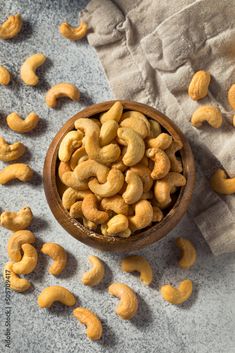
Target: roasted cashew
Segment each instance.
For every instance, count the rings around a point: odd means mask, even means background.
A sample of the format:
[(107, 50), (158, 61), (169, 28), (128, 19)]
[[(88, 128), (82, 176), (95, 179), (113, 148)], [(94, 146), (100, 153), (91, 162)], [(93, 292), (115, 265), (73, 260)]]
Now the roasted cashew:
[(153, 217), (153, 210), (152, 206), (150, 202), (146, 200), (141, 200), (135, 204), (135, 212), (134, 216), (129, 217), (129, 219), (130, 225), (132, 230), (142, 229), (146, 227), (151, 224)]
[(76, 202), (71, 206), (70, 211), (70, 216), (73, 218), (79, 219), (83, 217), (82, 208), (82, 201), (78, 201)]
[(228, 178), (225, 171), (221, 169), (218, 169), (212, 176), (210, 180), (210, 184), (212, 189), (216, 192), (222, 194), (229, 195), (235, 193), (235, 177), (231, 178)]
[(188, 95), (194, 100), (199, 100), (207, 96), (208, 92), (208, 88), (210, 83), (211, 77), (209, 72), (202, 70), (198, 70), (193, 76), (189, 85), (188, 90)]
[(95, 223), (96, 224), (101, 224), (107, 222), (107, 221), (109, 217), (108, 213), (103, 211), (100, 211), (97, 206), (98, 206), (98, 201), (95, 195), (94, 194), (90, 194), (86, 196), (85, 196), (83, 200), (82, 207), (82, 211), (85, 218)]
[(97, 224), (89, 220), (87, 220), (84, 216), (83, 219), (83, 226), (91, 230), (96, 230), (97, 228)]
[(125, 284), (121, 283), (114, 283), (109, 286), (108, 291), (110, 294), (119, 298), (120, 298), (120, 301), (116, 308), (116, 312), (122, 319), (127, 320), (128, 320), (134, 317), (138, 309), (138, 302), (137, 297), (135, 293), (130, 287)]
[(86, 308), (80, 307), (77, 308), (73, 310), (73, 314), (81, 323), (86, 325), (87, 326), (86, 333), (87, 337), (91, 339), (92, 340), (98, 340), (101, 338), (102, 334), (103, 331), (101, 322), (97, 315), (95, 314), (90, 310)]
[(0, 160), (6, 162), (13, 161), (20, 158), (25, 152), (26, 148), (23, 143), (19, 142), (16, 142), (12, 144), (8, 144), (6, 140), (2, 137), (0, 135)]
[(171, 200), (171, 198), (170, 194), (174, 191), (175, 191), (175, 187), (181, 187), (185, 185), (186, 183), (186, 178), (181, 174), (174, 172), (170, 172), (167, 176), (160, 180), (157, 180), (154, 187), (154, 194), (157, 201), (162, 207), (165, 207), (170, 204)]
[(38, 297), (38, 304), (40, 308), (47, 308), (51, 307), (54, 302), (59, 302), (65, 305), (69, 306), (73, 306), (76, 302), (76, 300), (74, 296), (70, 291), (63, 287), (59, 286), (52, 286), (44, 288)]
[(122, 195), (122, 196), (124, 200), (127, 204), (132, 204), (137, 202), (141, 197), (143, 193), (143, 183), (141, 178), (132, 170), (128, 170), (126, 174), (125, 180), (127, 184), (126, 190), (125, 191)]
[(22, 257), (21, 250), (22, 245), (27, 243), (30, 244), (34, 243), (36, 239), (34, 235), (31, 231), (27, 230), (21, 230), (16, 232), (11, 235), (8, 241), (7, 249), (9, 258), (13, 261), (15, 262), (19, 262), (20, 261)]
[(17, 212), (5, 211), (1, 214), (0, 219), (1, 226), (2, 226), (13, 231), (23, 230), (29, 227), (32, 221), (33, 217), (32, 211), (31, 211), (30, 207), (24, 207)]
[(70, 160), (72, 154), (75, 150), (76, 149), (81, 146), (82, 142), (82, 138), (83, 136), (82, 132), (74, 130), (72, 130), (67, 133), (62, 140), (59, 147), (58, 156), (61, 161), (66, 162)]
[(66, 22), (62, 23), (59, 27), (59, 31), (61, 35), (70, 40), (77, 41), (75, 40), (79, 40), (86, 36), (88, 30), (88, 26), (86, 22), (81, 21), (79, 26), (78, 27), (74, 27), (69, 24)]
[(115, 195), (115, 196), (104, 198), (101, 201), (101, 206), (105, 211), (109, 211), (110, 210), (118, 214), (128, 215), (128, 211), (129, 207), (125, 202), (121, 195)]
[(170, 170), (171, 164), (169, 159), (166, 153), (162, 150), (158, 148), (151, 148), (146, 151), (147, 156), (152, 159), (155, 163), (154, 162), (154, 167), (151, 173), (151, 176), (153, 180), (160, 179), (164, 178), (169, 172)]
[(74, 124), (75, 128), (80, 131), (85, 135), (85, 139), (88, 135), (92, 135), (94, 133), (98, 135), (100, 134), (100, 129), (98, 125), (93, 119), (85, 118), (79, 118), (81, 119), (77, 119)]
[(200, 106), (193, 114), (191, 120), (192, 125), (195, 127), (199, 127), (204, 123), (202, 122), (207, 121), (209, 125), (213, 127), (214, 128), (220, 128), (222, 124), (223, 120), (222, 115), (220, 111), (217, 107), (209, 105), (203, 105), (205, 106)]
[(87, 272), (85, 272), (82, 278), (82, 283), (85, 285), (91, 286), (95, 286), (99, 284), (103, 279), (105, 274), (105, 270), (103, 262), (97, 257), (95, 256), (89, 256), (88, 259), (91, 264), (92, 264), (92, 268)]
[(62, 196), (62, 204), (65, 209), (70, 210), (71, 207), (76, 201), (83, 200), (86, 195), (90, 194), (90, 191), (86, 190), (82, 191), (78, 191), (73, 189), (69, 187), (70, 188), (66, 189)]
[(20, 13), (15, 15), (9, 16), (7, 20), (3, 23), (0, 26), (0, 39), (10, 39), (16, 36), (20, 31), (22, 27), (22, 21)]
[(164, 216), (160, 208), (155, 206), (153, 206), (153, 217), (152, 222), (160, 222), (163, 218)]
[(150, 285), (152, 281), (153, 276), (153, 272), (151, 267), (149, 263), (143, 256), (132, 255), (123, 259), (121, 263), (121, 267), (122, 271), (127, 272), (132, 272), (136, 271), (140, 273), (140, 280), (146, 285)]
[(45, 62), (46, 58), (43, 54), (39, 53), (37, 53), (27, 58), (22, 65), (20, 71), (20, 75), (22, 80), (26, 85), (35, 86), (38, 84), (39, 80), (39, 78), (36, 74), (36, 69), (40, 66)]
[(11, 77), (10, 73), (7, 68), (6, 68), (2, 66), (0, 66), (0, 85), (4, 85), (5, 86), (9, 84), (11, 79)]
[(29, 289), (29, 288), (31, 285), (29, 281), (23, 278), (18, 277), (12, 270), (13, 262), (9, 262), (5, 264), (3, 274), (4, 279), (10, 284), (10, 288), (15, 291), (20, 292), (24, 292)]
[(15, 179), (17, 179), (23, 182), (26, 182), (32, 179), (33, 174), (33, 170), (27, 165), (23, 163), (15, 163), (10, 165), (9, 165), (4, 168), (0, 171), (0, 184), (5, 184)]
[(74, 170), (79, 163), (88, 159), (88, 156), (86, 152), (85, 147), (81, 147), (75, 150), (71, 156), (70, 161), (69, 160), (71, 170)]
[(120, 124), (121, 127), (125, 127), (133, 129), (133, 130), (139, 134), (142, 139), (144, 139), (148, 136), (150, 135), (150, 125), (147, 119), (142, 113), (134, 111), (126, 111), (122, 116), (122, 120)]
[(145, 145), (143, 139), (133, 130), (129, 128), (119, 128), (117, 132), (119, 138), (123, 141), (124, 145), (127, 145), (127, 150), (123, 157), (123, 163), (128, 166), (132, 166), (138, 163), (143, 158), (145, 151)]
[(106, 231), (108, 236), (117, 235), (124, 232), (128, 229), (128, 220), (127, 216), (120, 214), (118, 214), (114, 216), (107, 222), (107, 226)]
[(50, 88), (46, 95), (46, 102), (49, 108), (55, 108), (57, 103), (57, 99), (63, 97), (67, 97), (74, 101), (78, 101), (80, 97), (80, 93), (77, 87), (74, 85), (70, 83), (69, 83), (64, 82), (57, 84)]
[(44, 243), (41, 249), (41, 252), (46, 255), (47, 255), (53, 259), (53, 263), (49, 268), (49, 273), (53, 275), (58, 275), (62, 272), (65, 267), (67, 263), (67, 254), (63, 247), (56, 243)]
[(28, 274), (32, 272), (35, 268), (37, 264), (38, 259), (38, 255), (36, 249), (30, 244), (26, 243), (22, 245), (23, 254), (24, 253), (22, 258), (19, 262), (13, 263), (12, 268), (13, 272), (17, 274)]
[(228, 101), (233, 110), (235, 110), (235, 84), (232, 84), (232, 85), (229, 90), (228, 93)]
[(118, 125), (117, 121), (113, 120), (106, 120), (108, 121), (104, 122), (102, 126), (101, 126), (99, 139), (100, 141), (100, 145), (103, 146), (110, 144), (116, 137), (117, 135)]
[(153, 138), (154, 138), (161, 134), (161, 128), (160, 124), (156, 121), (151, 119), (147, 120), (149, 121), (150, 127), (150, 137)]
[(177, 159), (177, 158), (175, 155), (177, 151), (181, 150), (183, 146), (181, 141), (173, 141), (169, 148), (166, 149), (165, 152), (170, 160), (171, 166), (170, 170), (174, 172), (178, 172), (178, 173), (182, 172), (183, 169), (181, 160)]
[(68, 162), (60, 162), (58, 170), (58, 173), (61, 180), (65, 185), (79, 191), (80, 190), (87, 190), (88, 188), (88, 183), (85, 181), (81, 181), (78, 177), (76, 171), (78, 170), (79, 166), (78, 166), (73, 170), (75, 171), (71, 171), (70, 166)]
[(79, 164), (79, 168), (76, 169), (76, 173), (78, 178), (82, 181), (88, 180), (91, 177), (96, 177), (100, 183), (104, 183), (106, 182), (109, 171), (109, 168), (93, 160), (91, 160), (89, 159)]
[(144, 193), (148, 192), (151, 188), (153, 184), (153, 180), (151, 177), (151, 170), (146, 166), (141, 163), (138, 164), (132, 167), (131, 168), (130, 170), (136, 173), (141, 179), (143, 183), (143, 191)]
[(172, 304), (178, 305), (183, 303), (187, 300), (188, 300), (192, 293), (193, 285), (192, 286), (192, 281), (188, 279), (186, 279), (179, 283), (178, 289), (170, 285), (165, 285), (161, 287), (160, 292), (164, 300), (168, 301)]
[(192, 242), (187, 239), (180, 237), (176, 239), (176, 244), (179, 249), (180, 249), (182, 254), (180, 259), (179, 262), (179, 266), (184, 269), (188, 269), (193, 266), (196, 260), (197, 256), (196, 250)]
[(15, 111), (7, 116), (6, 121), (9, 128), (16, 132), (21, 133), (25, 133), (29, 132), (34, 129), (37, 125), (39, 121), (39, 117), (36, 113), (32, 112), (24, 119), (22, 119)]
[(156, 137), (148, 140), (148, 146), (151, 148), (155, 148), (159, 149), (164, 150), (170, 147), (170, 146), (172, 142), (172, 136), (166, 133), (161, 133)]
[(123, 108), (121, 102), (117, 101), (112, 106), (107, 112), (101, 114), (100, 119), (100, 120), (102, 124), (104, 123), (108, 120), (114, 120), (118, 122), (119, 122), (122, 116)]
[(88, 182), (88, 185), (91, 191), (95, 194), (101, 197), (110, 197), (116, 195), (121, 189), (123, 185), (124, 181), (124, 177), (121, 171), (117, 169), (111, 169), (108, 174), (107, 179), (107, 180), (104, 184), (100, 184), (96, 178), (95, 180), (95, 178)]

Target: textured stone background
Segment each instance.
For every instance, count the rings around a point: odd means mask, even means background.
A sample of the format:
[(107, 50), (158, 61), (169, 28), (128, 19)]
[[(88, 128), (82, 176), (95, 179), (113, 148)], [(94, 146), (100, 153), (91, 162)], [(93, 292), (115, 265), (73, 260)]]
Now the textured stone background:
[[(4, 285), (1, 277), (0, 292), (0, 352), (29, 353), (59, 352), (67, 353), (78, 352), (89, 353), (93, 352), (178, 353), (235, 353), (235, 325), (234, 272), (235, 268), (234, 255), (225, 255), (217, 258), (213, 257), (197, 229), (187, 216), (183, 220), (171, 234), (159, 243), (140, 252), (149, 259), (154, 269), (154, 283), (149, 289), (141, 285), (137, 277), (121, 273), (119, 266), (121, 256), (103, 253), (93, 250), (75, 240), (62, 229), (53, 217), (45, 199), (41, 178), (44, 159), (49, 144), (55, 134), (67, 119), (80, 110), (90, 104), (107, 100), (112, 96), (103, 71), (94, 52), (85, 41), (72, 43), (61, 37), (56, 29), (63, 20), (76, 24), (79, 11), (86, 5), (87, 1), (54, 1), (50, 0), (32, 1), (28, 0), (22, 1), (0, 0), (0, 22), (9, 14), (21, 13), (24, 19), (24, 26), (22, 32), (16, 39), (0, 43), (0, 64), (6, 65), (14, 75), (10, 87), (0, 87), (0, 124), (1, 134), (10, 141), (21, 140), (28, 146), (28, 153), (22, 160), (29, 163), (36, 172), (36, 176), (31, 184), (13, 183), (7, 186), (0, 186), (1, 209), (16, 210), (26, 205), (30, 205), (35, 217), (31, 228), (37, 236), (37, 249), (45, 241), (54, 241), (60, 243), (69, 253), (69, 265), (61, 277), (55, 278), (47, 273), (48, 257), (39, 255), (39, 264), (35, 272), (28, 276), (33, 284), (32, 290), (24, 294), (11, 293), (11, 349), (4, 346), (5, 314)], [(49, 310), (40, 310), (37, 305), (37, 297), (42, 288), (54, 284), (59, 284), (66, 287), (76, 294), (79, 305), (87, 306), (96, 312), (102, 320), (104, 327), (104, 337), (99, 343), (91, 342), (86, 338), (83, 327), (71, 315), (71, 310), (57, 304)], [(120, 321), (116, 316), (114, 310), (117, 300), (108, 295), (106, 289), (111, 280), (127, 282), (138, 292), (140, 306), (138, 314), (131, 322)], [(48, 86), (61, 81), (74, 82), (81, 89), (82, 95), (80, 103), (64, 101), (57, 110), (49, 110), (43, 101)], [(174, 284), (186, 277), (192, 278), (194, 285), (193, 297), (181, 307), (175, 307), (164, 302), (160, 297), (158, 289), (163, 284), (169, 282)], [(36, 52), (42, 52), (49, 58), (40, 70), (41, 84), (35, 88), (24, 86), (19, 79), (19, 69), (24, 58)], [(38, 113), (42, 119), (39, 128), (31, 134), (23, 136), (17, 135), (8, 129), (5, 122), (6, 115), (15, 110), (24, 116), (33, 110)], [(107, 263), (107, 275), (104, 283), (97, 288), (91, 289), (80, 284), (81, 274), (88, 268), (87, 259), (88, 254), (97, 254)], [(177, 253), (174, 246), (175, 236), (184, 236), (193, 240), (198, 250), (198, 260), (196, 266), (191, 270), (183, 272), (176, 266)], [(5, 249), (9, 233), (2, 228), (0, 241), (1, 267), (8, 260)]]

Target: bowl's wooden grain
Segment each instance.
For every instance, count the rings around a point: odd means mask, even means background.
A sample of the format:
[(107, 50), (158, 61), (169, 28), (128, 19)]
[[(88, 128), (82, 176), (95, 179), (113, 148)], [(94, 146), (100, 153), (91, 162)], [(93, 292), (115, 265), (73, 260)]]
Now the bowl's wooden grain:
[(101, 112), (108, 110), (115, 101), (110, 101), (102, 103), (96, 104), (89, 107), (78, 113), (66, 122), (66, 124), (62, 127), (53, 140), (48, 150), (45, 161), (43, 174), (44, 188), (47, 200), (52, 212), (57, 220), (62, 226), (66, 230), (74, 237), (87, 245), (107, 251), (133, 251), (144, 247), (157, 241), (163, 237), (173, 229), (183, 216), (187, 209), (191, 199), (195, 180), (195, 171), (193, 154), (187, 140), (177, 126), (168, 118), (156, 110), (146, 105), (135, 102), (126, 101), (122, 101), (124, 109), (140, 111), (148, 117), (158, 121), (173, 137), (182, 141), (183, 145), (181, 152), (184, 174), (187, 179), (187, 183), (185, 187), (181, 188), (178, 198), (173, 207), (161, 222), (154, 225), (128, 238), (109, 237), (105, 237), (86, 228), (76, 220), (71, 218), (68, 212), (62, 207), (61, 200), (57, 189), (56, 176), (57, 155), (59, 146), (61, 141), (67, 132), (73, 129), (75, 120), (79, 118), (91, 117)]

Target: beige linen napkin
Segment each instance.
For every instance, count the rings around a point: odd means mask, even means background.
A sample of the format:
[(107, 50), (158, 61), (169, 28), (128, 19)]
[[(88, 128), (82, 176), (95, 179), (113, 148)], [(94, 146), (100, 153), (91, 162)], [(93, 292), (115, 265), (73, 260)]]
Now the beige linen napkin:
[[(180, 0), (176, 2), (161, 0), (156, 1), (148, 0), (135, 1), (127, 0), (92, 0), (81, 14), (82, 19), (88, 23), (91, 30), (88, 36), (89, 43), (94, 46), (101, 61), (114, 94), (119, 99), (127, 99), (134, 100), (148, 104), (158, 109), (174, 120), (186, 135), (190, 142), (197, 162), (197, 181), (194, 196), (189, 212), (208, 243), (213, 253), (217, 255), (222, 253), (235, 251), (235, 196), (219, 196), (209, 188), (208, 180), (212, 173), (221, 165), (230, 176), (235, 176), (235, 130), (231, 124), (232, 114), (227, 102), (227, 91), (231, 84), (235, 82), (235, 0)], [(222, 128), (217, 130), (208, 126), (198, 129), (191, 126), (190, 119), (192, 113), (200, 104), (216, 104), (224, 114), (224, 122)], [(187, 88), (193, 73), (200, 69), (208, 70), (212, 76), (208, 97), (199, 102), (192, 101), (187, 94)]]

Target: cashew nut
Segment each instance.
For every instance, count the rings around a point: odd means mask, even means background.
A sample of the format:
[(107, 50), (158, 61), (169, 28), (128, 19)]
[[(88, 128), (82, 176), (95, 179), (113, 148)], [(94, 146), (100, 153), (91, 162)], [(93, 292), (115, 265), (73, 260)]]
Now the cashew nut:
[(10, 39), (16, 36), (20, 31), (22, 27), (22, 20), (20, 14), (16, 14), (16, 15), (9, 16), (7, 20), (3, 23), (0, 26), (0, 39)]
[(60, 162), (59, 168), (58, 169), (58, 173), (61, 180), (66, 186), (71, 187), (76, 190), (87, 190), (88, 188), (88, 183), (85, 181), (81, 181), (78, 177), (76, 171), (78, 170), (79, 166), (78, 166), (73, 170), (75, 171), (71, 171), (70, 166), (68, 162)]
[(210, 180), (210, 184), (212, 189), (216, 192), (222, 194), (229, 195), (235, 193), (235, 177), (231, 178), (228, 178), (225, 171), (221, 169), (218, 169), (212, 176)]
[(174, 190), (175, 192), (175, 187), (180, 187), (185, 185), (186, 183), (186, 178), (181, 174), (174, 172), (170, 172), (167, 176), (160, 180), (157, 180), (154, 187), (154, 193), (155, 197), (159, 204), (163, 207), (165, 207), (169, 205), (171, 201), (171, 197), (170, 195)]
[(74, 218), (78, 219), (83, 217), (82, 208), (82, 201), (78, 201), (76, 202), (71, 206), (70, 211), (70, 215), (73, 219)]
[(138, 309), (138, 302), (137, 297), (135, 293), (130, 287), (125, 284), (121, 283), (114, 283), (109, 286), (108, 291), (110, 294), (119, 298), (120, 298), (120, 301), (116, 308), (116, 312), (122, 319), (127, 320), (128, 320), (134, 317)]
[(37, 85), (39, 81), (39, 77), (36, 74), (36, 69), (40, 66), (45, 62), (46, 58), (43, 54), (39, 53), (37, 53), (27, 58), (24, 62), (21, 67), (20, 74), (22, 80), (26, 85), (35, 86)]
[(222, 115), (220, 111), (217, 107), (209, 105), (203, 105), (205, 106), (200, 106), (193, 114), (191, 120), (192, 125), (195, 127), (200, 127), (204, 121), (207, 121), (209, 125), (213, 127), (214, 128), (220, 128), (222, 124), (223, 118), (222, 120)]
[(73, 294), (67, 289), (63, 287), (59, 286), (51, 286), (44, 288), (38, 297), (38, 304), (40, 308), (47, 308), (51, 307), (54, 302), (59, 302), (65, 305), (69, 306), (73, 306), (76, 302), (76, 300)]
[(166, 133), (161, 133), (156, 137), (148, 140), (148, 145), (150, 148), (154, 148), (163, 150), (168, 149), (172, 142), (172, 136)]
[(24, 119), (22, 119), (15, 111), (7, 116), (6, 121), (9, 128), (16, 132), (21, 133), (25, 133), (29, 132), (34, 129), (37, 125), (39, 120), (39, 116), (36, 113), (32, 112)]
[(146, 200), (141, 200), (135, 204), (135, 212), (134, 216), (129, 217), (129, 221), (131, 226), (131, 229), (135, 230), (144, 228), (151, 224), (153, 217), (153, 210), (152, 206), (150, 202)]
[(97, 226), (97, 224), (89, 220), (87, 220), (84, 216), (83, 219), (83, 226), (91, 230), (96, 230)]
[(150, 137), (153, 138), (154, 138), (161, 134), (161, 128), (160, 124), (156, 121), (151, 119), (147, 120), (149, 121), (150, 127)]
[(41, 252), (46, 255), (47, 255), (53, 259), (53, 263), (50, 267), (49, 269), (49, 273), (55, 276), (60, 274), (63, 270), (65, 267), (67, 263), (67, 254), (63, 247), (56, 243), (44, 243), (41, 249)]
[(102, 124), (104, 123), (108, 120), (114, 120), (118, 122), (119, 122), (122, 116), (123, 108), (121, 102), (117, 101), (112, 106), (107, 112), (101, 114), (100, 119), (100, 120)]
[(113, 120), (108, 120), (102, 124), (100, 131), (100, 137), (99, 135), (100, 141), (100, 145), (103, 146), (107, 145), (113, 141), (116, 137), (117, 135), (118, 125), (117, 121)]
[(145, 145), (143, 139), (133, 130), (129, 128), (119, 128), (117, 132), (119, 138), (123, 141), (124, 145), (127, 145), (127, 150), (123, 157), (123, 163), (128, 166), (132, 166), (136, 164), (143, 158), (145, 151)]
[(181, 160), (177, 159), (176, 155), (175, 155), (177, 151), (181, 150), (183, 146), (181, 141), (173, 141), (169, 148), (166, 149), (165, 152), (170, 160), (171, 166), (170, 170), (174, 172), (178, 172), (178, 173), (182, 172), (183, 169)]
[(31, 245), (26, 243), (22, 245), (23, 254), (24, 253), (22, 258), (19, 262), (13, 263), (12, 268), (13, 272), (17, 274), (28, 274), (32, 272), (35, 268), (37, 264), (38, 259), (38, 255), (36, 249)]
[(162, 150), (158, 148), (151, 148), (146, 151), (147, 156), (153, 160), (154, 160), (154, 167), (151, 173), (151, 176), (154, 180), (163, 178), (169, 173), (171, 165), (170, 161), (166, 153)]
[(233, 84), (230, 88), (228, 92), (228, 101), (233, 110), (235, 110), (235, 84)]
[(89, 194), (84, 197), (82, 205), (82, 211), (86, 219), (87, 219), (95, 223), (96, 224), (100, 224), (104, 223), (108, 220), (109, 216), (107, 212), (102, 211), (98, 210), (98, 201), (95, 195), (93, 194)]
[(81, 119), (77, 119), (74, 124), (75, 128), (80, 131), (85, 135), (85, 139), (88, 135), (92, 135), (93, 133), (97, 134), (97, 137), (100, 133), (100, 129), (95, 120), (87, 118), (79, 118)]
[(192, 282), (192, 281), (188, 279), (181, 281), (180, 283), (178, 287), (179, 288), (176, 288), (170, 285), (165, 285), (161, 287), (160, 292), (164, 300), (168, 301), (172, 304), (178, 305), (183, 303), (191, 297), (193, 287)]
[(127, 272), (132, 272), (136, 271), (140, 273), (140, 280), (146, 285), (150, 285), (152, 281), (153, 276), (153, 272), (151, 267), (149, 263), (143, 256), (132, 255), (123, 259), (121, 263), (121, 267), (122, 271)]
[(21, 209), (17, 212), (4, 211), (1, 215), (0, 218), (0, 222), (2, 226), (13, 231), (23, 230), (29, 227), (32, 221), (33, 217), (32, 211), (31, 211), (30, 207), (26, 207)]
[(16, 232), (11, 235), (8, 241), (7, 249), (9, 258), (13, 261), (15, 262), (19, 262), (20, 261), (22, 257), (21, 250), (22, 245), (27, 243), (29, 244), (34, 243), (36, 239), (34, 235), (31, 231), (27, 230), (21, 230)]
[(124, 127), (133, 129), (135, 132), (139, 134), (142, 139), (144, 139), (148, 136), (150, 135), (150, 125), (147, 119), (142, 113), (134, 111), (127, 111), (129, 112), (125, 112), (122, 116), (122, 120), (120, 124), (121, 127)]
[(106, 182), (109, 171), (109, 168), (93, 160), (91, 160), (89, 159), (79, 164), (79, 168), (76, 169), (76, 173), (78, 178), (82, 181), (88, 180), (91, 177), (96, 177), (100, 183), (104, 183)]
[(128, 220), (127, 216), (120, 214), (118, 214), (114, 216), (107, 222), (107, 225), (106, 232), (108, 236), (113, 235), (119, 235), (119, 233), (125, 232), (128, 228)]
[(2, 66), (0, 66), (0, 83), (1, 85), (5, 85), (5, 86), (9, 84), (11, 79), (10, 73), (7, 68), (6, 68)]
[(12, 266), (13, 266), (13, 262), (9, 262), (5, 264), (3, 274), (4, 279), (10, 284), (10, 288), (15, 291), (20, 292), (24, 292), (29, 289), (29, 288), (31, 285), (29, 281), (23, 278), (18, 277), (13, 271)]
[(103, 279), (105, 274), (105, 270), (103, 262), (97, 257), (95, 256), (89, 256), (88, 259), (91, 264), (92, 264), (92, 268), (87, 272), (85, 272), (82, 278), (82, 283), (85, 285), (91, 286), (95, 286), (99, 284)]
[(73, 314), (81, 323), (86, 325), (87, 326), (86, 333), (87, 337), (91, 339), (92, 340), (98, 340), (101, 338), (103, 330), (101, 322), (97, 315), (95, 314), (90, 310), (86, 308), (82, 307), (79, 307), (73, 310)]
[(101, 201), (101, 206), (105, 211), (109, 211), (110, 210), (118, 214), (128, 215), (128, 211), (129, 207), (125, 202), (121, 195), (117, 195), (107, 198), (103, 198)]
[(23, 163), (16, 163), (7, 166), (0, 171), (0, 184), (5, 184), (15, 179), (17, 179), (23, 182), (27, 182), (27, 181), (31, 180), (31, 179), (33, 175), (33, 170), (27, 165)]
[(83, 200), (86, 195), (90, 194), (90, 191), (86, 190), (82, 191), (78, 191), (73, 189), (70, 187), (67, 189), (66, 189), (62, 196), (62, 204), (65, 209), (69, 210), (74, 203), (79, 200)]
[(163, 218), (164, 216), (160, 208), (155, 206), (153, 206), (153, 217), (152, 222), (160, 222)]
[(83, 135), (80, 131), (72, 130), (67, 133), (62, 140), (59, 147), (58, 156), (61, 161), (66, 162), (70, 160), (72, 154), (77, 148), (81, 146), (82, 142), (82, 139)]
[(86, 36), (88, 30), (88, 26), (86, 22), (81, 21), (79, 26), (78, 27), (74, 27), (69, 24), (66, 22), (62, 23), (59, 27), (59, 31), (61, 35), (70, 40), (77, 41), (75, 40), (79, 40)]
[(74, 85), (70, 83), (69, 83), (64, 82), (57, 84), (50, 88), (46, 95), (46, 102), (49, 108), (55, 108), (57, 103), (57, 99), (63, 97), (67, 97), (74, 101), (78, 101), (80, 97), (80, 93), (77, 87)]
[(151, 177), (151, 170), (146, 166), (142, 164), (142, 162), (132, 167), (131, 168), (130, 170), (136, 173), (141, 179), (143, 183), (143, 191), (144, 193), (148, 192), (151, 188), (153, 184), (153, 181)]
[(141, 178), (132, 170), (128, 170), (126, 174), (126, 176), (125, 180), (127, 184), (126, 190), (123, 194), (122, 196), (124, 200), (127, 204), (132, 204), (137, 202), (141, 197), (143, 193), (143, 184)]
[(198, 70), (193, 76), (188, 88), (188, 95), (194, 100), (199, 100), (207, 96), (208, 92), (208, 88), (210, 83), (211, 78), (209, 72), (202, 70)]
[(75, 150), (71, 156), (70, 161), (69, 160), (71, 170), (74, 170), (79, 163), (88, 159), (87, 153), (86, 152), (85, 147), (81, 147)]
[(124, 177), (121, 171), (117, 169), (111, 169), (108, 174), (107, 179), (107, 180), (104, 184), (100, 184), (96, 178), (95, 180), (95, 178), (88, 182), (88, 185), (91, 191), (97, 195), (101, 197), (110, 197), (116, 195), (121, 189), (123, 185), (124, 181)]
[(19, 142), (16, 142), (12, 144), (8, 144), (6, 140), (2, 137), (0, 135), (0, 160), (6, 162), (13, 161), (21, 157), (25, 152), (26, 148), (23, 143)]
[(179, 266), (183, 269), (188, 269), (193, 266), (196, 260), (197, 256), (196, 250), (192, 242), (187, 239), (180, 237), (176, 239), (176, 243), (177, 247), (181, 250), (182, 254), (182, 255), (179, 261)]

